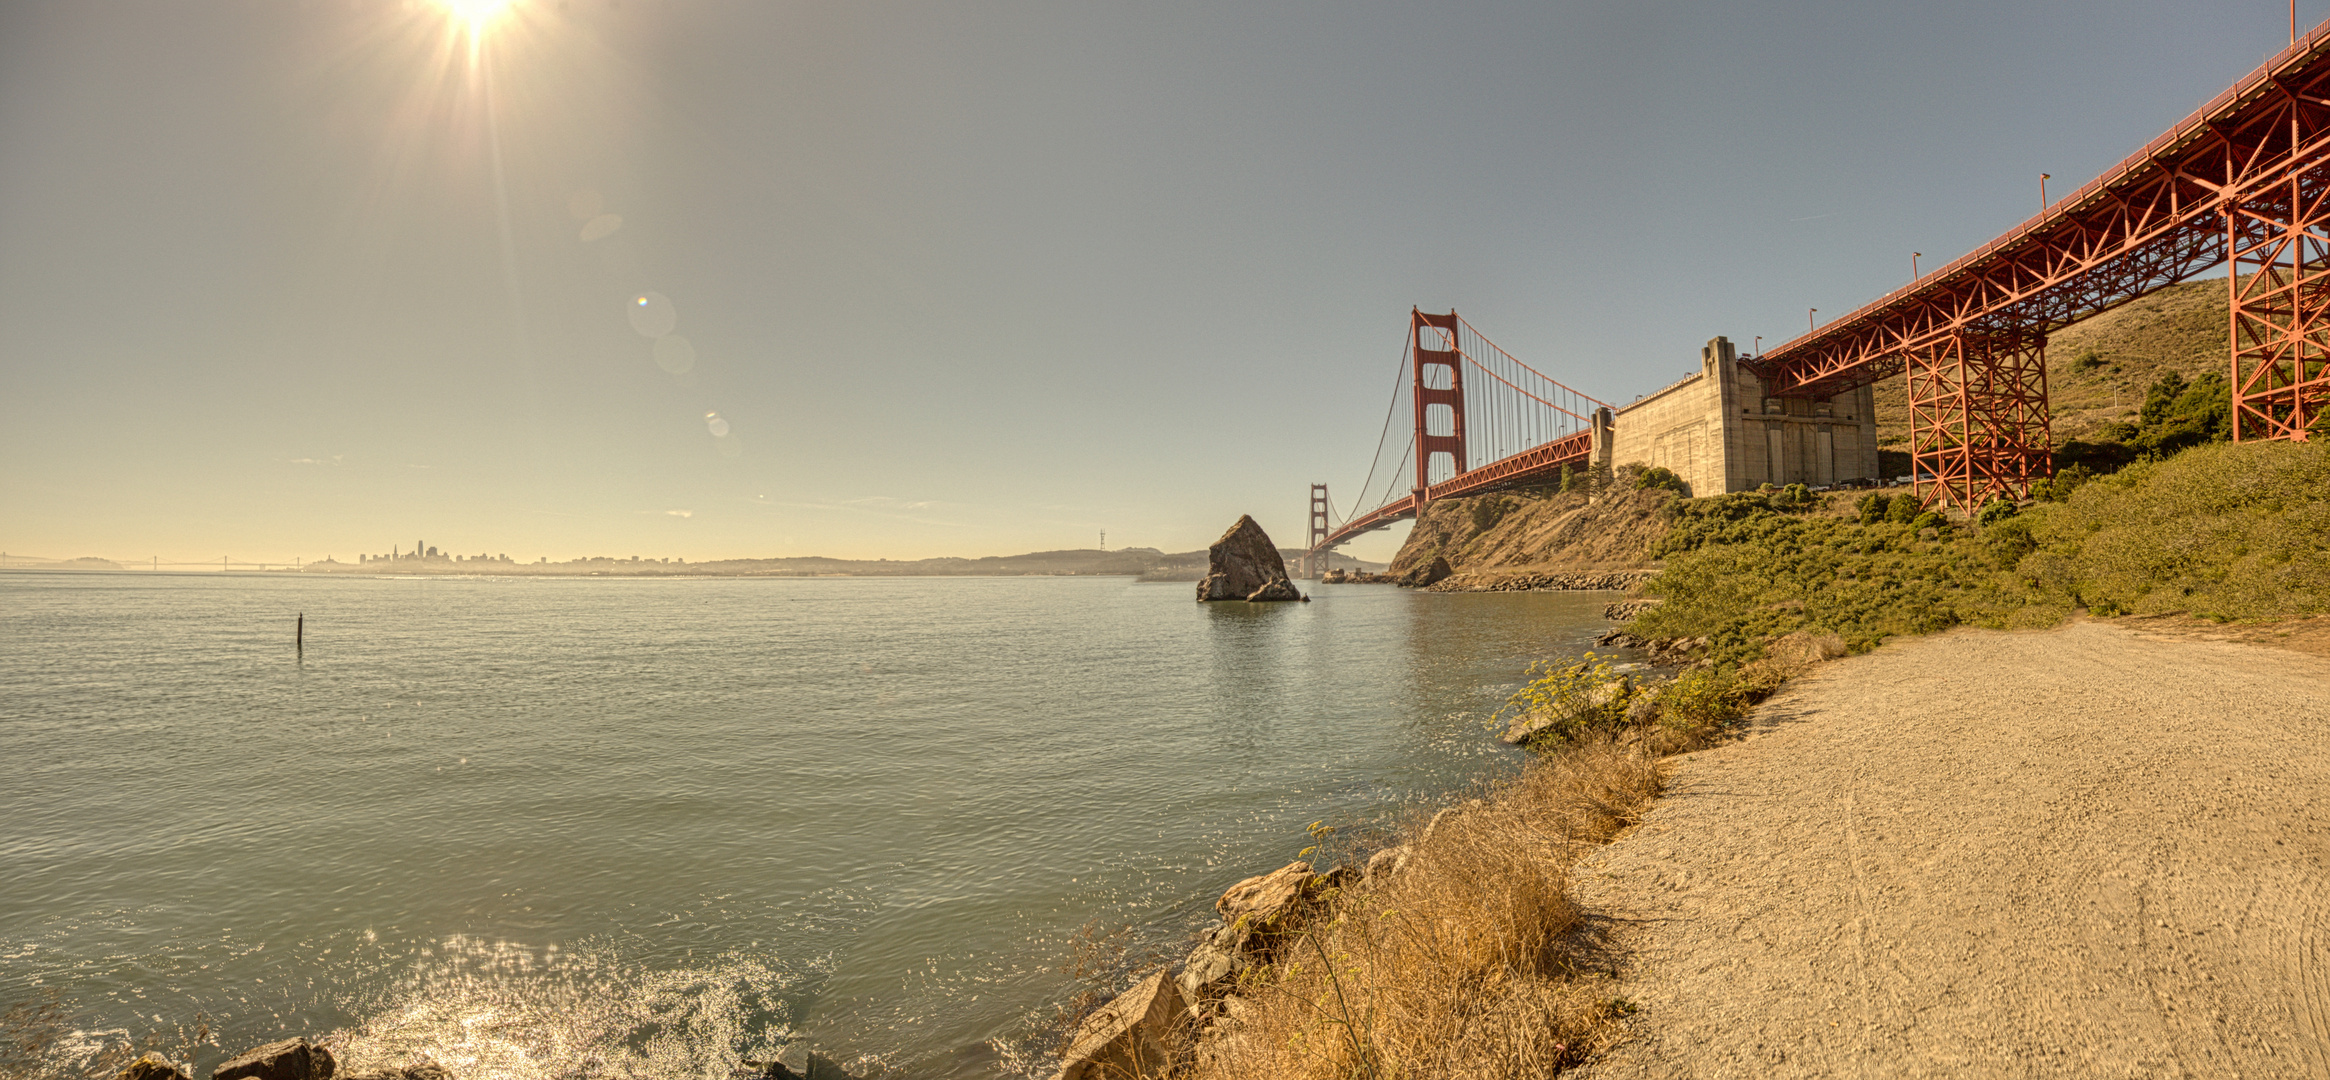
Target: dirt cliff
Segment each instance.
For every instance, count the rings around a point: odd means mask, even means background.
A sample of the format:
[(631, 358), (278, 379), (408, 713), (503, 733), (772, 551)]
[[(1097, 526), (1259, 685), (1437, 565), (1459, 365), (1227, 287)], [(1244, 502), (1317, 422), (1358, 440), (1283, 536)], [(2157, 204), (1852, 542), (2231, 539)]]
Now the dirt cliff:
[(1504, 493), (1441, 501), (1429, 504), (1387, 572), (1396, 577), (1430, 565), (1435, 558), (1445, 558), (1455, 573), (1442, 587), (1452, 589), (1484, 589), (1511, 578), (1533, 575), (1640, 573), (1655, 569), (1649, 554), (1667, 529), (1664, 508), (1674, 496), (1670, 492), (1621, 490), (1593, 497), (1580, 493), (1542, 494)]

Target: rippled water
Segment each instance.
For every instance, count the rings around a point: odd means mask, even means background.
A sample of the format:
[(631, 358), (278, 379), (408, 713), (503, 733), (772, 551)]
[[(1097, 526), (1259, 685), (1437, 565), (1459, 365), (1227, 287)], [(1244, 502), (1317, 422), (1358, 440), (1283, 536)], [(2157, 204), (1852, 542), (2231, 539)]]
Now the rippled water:
[[(1103, 578), (751, 580), (447, 580), (1, 573), (0, 591), (0, 1002), (53, 994), (81, 1032), (66, 1048), (207, 1022), (217, 1036), (198, 1061), (284, 1034), (340, 1032), (354, 1065), (399, 1064), (426, 1054), (467, 1076), (713, 1076), (795, 1038), (911, 1076), (984, 1076), (1026, 1068), (1070, 983), (1057, 969), (1079, 927), (1128, 928), (1133, 949), (1171, 949), (1202, 923), (1223, 886), (1293, 858), (1309, 821), (1382, 822), (1405, 804), (1516, 763), (1481, 727), (1531, 659), (1580, 650), (1601, 627), (1602, 594), (1434, 595), (1370, 586), (1318, 586), (1312, 605), (1196, 605), (1189, 587)], [(305, 659), (292, 654), (292, 616), (307, 615)]]

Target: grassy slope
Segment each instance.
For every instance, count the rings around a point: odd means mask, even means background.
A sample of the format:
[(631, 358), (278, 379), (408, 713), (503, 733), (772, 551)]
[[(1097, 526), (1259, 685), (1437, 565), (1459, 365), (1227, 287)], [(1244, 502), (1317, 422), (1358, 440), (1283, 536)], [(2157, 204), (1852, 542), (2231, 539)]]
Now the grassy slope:
[(1502, 494), (1446, 500), (1428, 506), (1388, 571), (1398, 576), (1443, 556), (1458, 571), (1498, 570), (1515, 572), (1636, 570), (1650, 566), (1650, 552), (1667, 529), (1663, 508), (1672, 496), (1660, 491), (1619, 491), (1594, 499), (1582, 494)]
[[(2034, 505), (2017, 517), (1985, 528), (1959, 527), (1929, 539), (1907, 524), (1860, 524), (1850, 516), (1790, 511), (1755, 493), (1681, 502), (1660, 552), (1668, 562), (1648, 589), (1666, 601), (1637, 620), (1634, 632), (1652, 637), (1709, 637), (1720, 664), (1752, 660), (1770, 637), (1801, 630), (1838, 633), (1857, 651), (1891, 635), (1930, 632), (1964, 624), (2006, 627), (2051, 625), (2082, 606), (2104, 615), (2186, 612), (2215, 619), (2261, 619), (2330, 612), (2330, 443), (2251, 443), (2206, 445), (2160, 462), (2142, 462), (2079, 488), (2066, 503)], [(1831, 495), (1832, 510), (1847, 497)]]
[[(2172, 370), (2188, 379), (2204, 372), (2223, 372), (2227, 364), (2228, 284), (2218, 277), (2170, 287), (2058, 331), (2048, 342), (2047, 361), (2053, 433), (2057, 441), (2088, 438), (2106, 421), (2133, 420), (2147, 389), (2161, 374)], [(1905, 381), (1897, 376), (1874, 388), (1879, 445), (1897, 449), (1906, 447), (1908, 422)]]

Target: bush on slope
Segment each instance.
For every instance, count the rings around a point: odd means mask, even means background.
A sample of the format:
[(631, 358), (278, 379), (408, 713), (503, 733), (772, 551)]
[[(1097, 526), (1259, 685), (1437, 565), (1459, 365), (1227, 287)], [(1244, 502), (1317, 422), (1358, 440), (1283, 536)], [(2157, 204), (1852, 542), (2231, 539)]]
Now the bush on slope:
[(1746, 493), (1676, 503), (1659, 550), (1666, 568), (1646, 589), (1665, 601), (1638, 619), (1632, 632), (1649, 637), (1708, 637), (1717, 664), (1735, 664), (1760, 656), (1764, 640), (1798, 630), (1838, 634), (1857, 652), (1890, 636), (1933, 632), (1960, 625), (2027, 627), (2051, 625), (2082, 605), (2101, 615), (2187, 612), (2222, 619), (2259, 619), (2330, 611), (2330, 447), (2318, 442), (2202, 445), (2166, 460), (2144, 462), (2082, 485), (2063, 503), (2039, 504), (1983, 528), (1945, 525), (1932, 531), (1890, 520), (1866, 522), (1797, 509), (1768, 494)]

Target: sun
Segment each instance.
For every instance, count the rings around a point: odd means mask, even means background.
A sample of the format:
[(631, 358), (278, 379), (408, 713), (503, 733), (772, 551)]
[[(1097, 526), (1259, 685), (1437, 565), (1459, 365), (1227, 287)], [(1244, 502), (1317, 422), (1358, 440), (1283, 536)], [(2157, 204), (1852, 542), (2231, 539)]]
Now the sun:
[(509, 0), (437, 0), (447, 12), (468, 25), (474, 31), (479, 30), (509, 6)]

